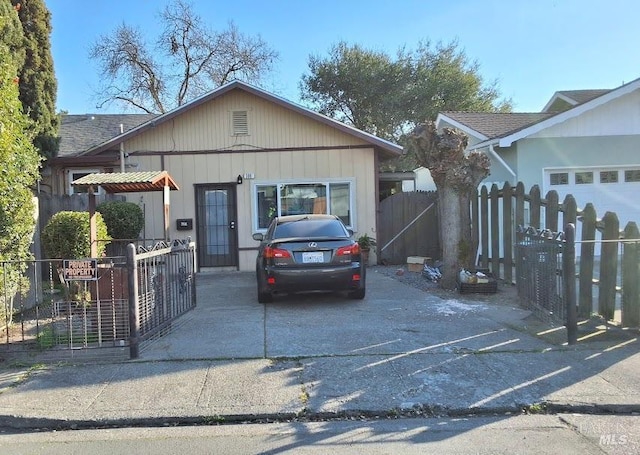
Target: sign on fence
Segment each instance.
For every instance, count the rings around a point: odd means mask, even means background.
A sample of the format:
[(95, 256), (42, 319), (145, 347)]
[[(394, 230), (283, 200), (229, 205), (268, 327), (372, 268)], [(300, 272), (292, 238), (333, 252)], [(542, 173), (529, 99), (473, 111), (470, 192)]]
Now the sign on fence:
[(67, 281), (97, 281), (97, 259), (82, 259), (80, 260), (63, 260), (63, 267), (64, 279)]

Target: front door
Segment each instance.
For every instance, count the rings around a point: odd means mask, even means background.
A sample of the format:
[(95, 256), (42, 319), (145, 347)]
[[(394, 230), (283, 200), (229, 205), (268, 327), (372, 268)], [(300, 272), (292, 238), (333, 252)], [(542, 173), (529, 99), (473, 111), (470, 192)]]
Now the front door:
[(196, 185), (197, 223), (197, 241), (198, 261), (200, 267), (210, 267), (237, 266), (238, 262), (236, 219), (236, 189), (235, 184), (217, 184), (213, 185)]

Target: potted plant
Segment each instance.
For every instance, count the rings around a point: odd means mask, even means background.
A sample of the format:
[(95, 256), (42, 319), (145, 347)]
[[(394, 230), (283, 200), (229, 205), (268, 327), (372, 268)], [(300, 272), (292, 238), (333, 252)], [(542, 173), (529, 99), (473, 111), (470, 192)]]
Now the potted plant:
[(372, 248), (376, 246), (376, 240), (365, 233), (359, 237), (358, 236), (357, 242), (360, 247), (362, 260), (366, 266), (369, 262), (369, 253)]

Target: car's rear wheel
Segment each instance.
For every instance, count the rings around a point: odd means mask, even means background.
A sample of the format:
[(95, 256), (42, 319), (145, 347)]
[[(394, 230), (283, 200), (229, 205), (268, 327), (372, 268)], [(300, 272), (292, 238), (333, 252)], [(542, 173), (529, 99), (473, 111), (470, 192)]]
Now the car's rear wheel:
[(262, 292), (258, 284), (258, 302), (262, 304), (269, 303), (273, 301), (273, 296), (271, 292)]
[(353, 291), (350, 291), (348, 294), (349, 298), (353, 299), (357, 299), (359, 300), (364, 299), (366, 291), (366, 287), (361, 288)]

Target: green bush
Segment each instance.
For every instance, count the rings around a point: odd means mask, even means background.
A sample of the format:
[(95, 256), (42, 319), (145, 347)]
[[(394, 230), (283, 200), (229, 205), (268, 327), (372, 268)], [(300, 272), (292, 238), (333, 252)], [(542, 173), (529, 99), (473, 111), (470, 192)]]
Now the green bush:
[(144, 216), (141, 208), (135, 203), (123, 201), (109, 201), (101, 204), (97, 207), (97, 211), (101, 213), (107, 226), (109, 235), (114, 239), (126, 239), (128, 240), (137, 239), (144, 225)]
[[(44, 228), (41, 235), (41, 239), (45, 254), (48, 258), (55, 259), (78, 259), (90, 257), (90, 237), (89, 212), (81, 212), (63, 211), (57, 213), (52, 217)], [(96, 213), (96, 224), (98, 244), (98, 257), (102, 256), (105, 250), (106, 245), (111, 238), (108, 234), (106, 225), (100, 213)]]

